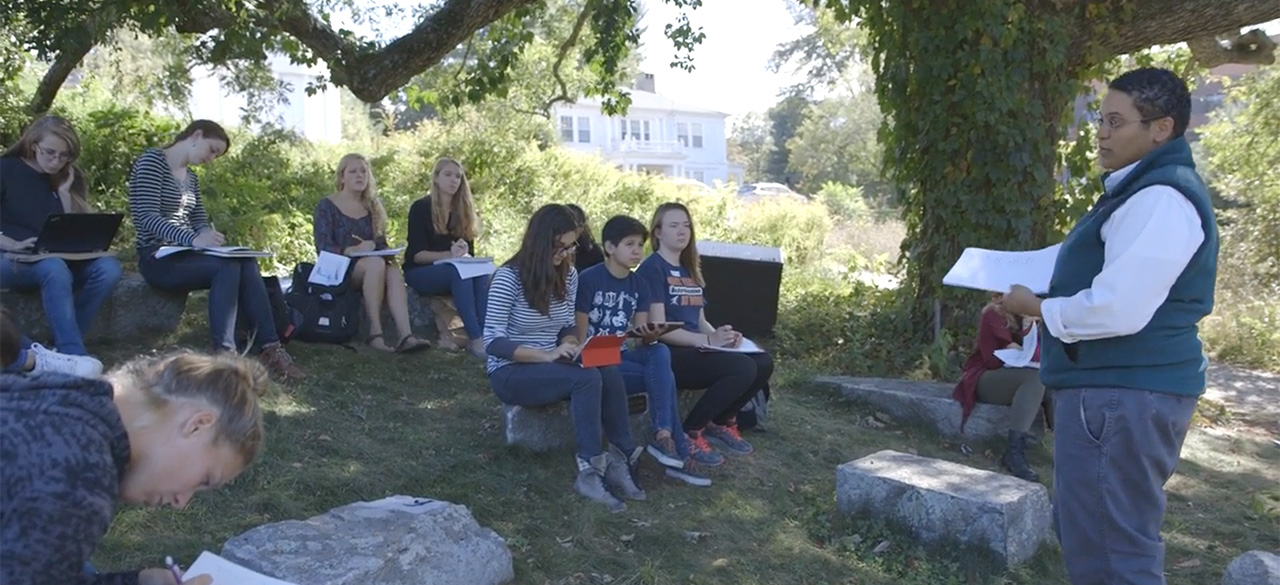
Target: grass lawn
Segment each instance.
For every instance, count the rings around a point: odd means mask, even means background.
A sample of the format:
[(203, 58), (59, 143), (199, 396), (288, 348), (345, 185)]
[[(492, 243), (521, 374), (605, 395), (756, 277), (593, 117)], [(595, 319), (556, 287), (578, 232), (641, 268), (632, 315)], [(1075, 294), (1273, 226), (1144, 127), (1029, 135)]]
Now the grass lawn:
[[(311, 375), (305, 383), (268, 398), (268, 443), (263, 457), (225, 490), (199, 495), (186, 510), (122, 509), (95, 560), (101, 570), (159, 566), (166, 554), (190, 562), (203, 549), (218, 551), (228, 538), (263, 523), (310, 517), (347, 503), (401, 493), (466, 504), (480, 522), (505, 537), (515, 557), (517, 584), (722, 583), (749, 584), (993, 583), (1066, 584), (1058, 553), (1049, 546), (1034, 562), (1010, 572), (995, 572), (963, 550), (923, 550), (893, 528), (873, 522), (837, 518), (834, 507), (834, 467), (839, 464), (888, 447), (995, 470), (1000, 445), (975, 445), (972, 458), (932, 433), (894, 423), (880, 430), (857, 424), (872, 413), (837, 398), (837, 393), (808, 383), (814, 373), (794, 364), (779, 364), (767, 435), (750, 434), (758, 453), (713, 471), (714, 487), (692, 488), (665, 479), (647, 456), (642, 477), (650, 501), (629, 503), (627, 512), (613, 515), (571, 493), (574, 467), (570, 450), (539, 456), (503, 444), (499, 404), (491, 393), (478, 360), (436, 350), (414, 356), (389, 355), (332, 346), (295, 344), (289, 348)], [(1280, 450), (1259, 436), (1195, 430), (1171, 485), (1166, 530), (1170, 584), (1216, 584), (1227, 562), (1246, 549), (1280, 550), (1280, 523), (1273, 498), (1280, 479)], [(199, 348), (207, 343), (201, 303), (193, 302), (181, 332), (171, 342)], [(1048, 448), (1037, 448), (1032, 459), (1043, 476), (1052, 474)], [(104, 358), (111, 363), (143, 348), (121, 348)]]

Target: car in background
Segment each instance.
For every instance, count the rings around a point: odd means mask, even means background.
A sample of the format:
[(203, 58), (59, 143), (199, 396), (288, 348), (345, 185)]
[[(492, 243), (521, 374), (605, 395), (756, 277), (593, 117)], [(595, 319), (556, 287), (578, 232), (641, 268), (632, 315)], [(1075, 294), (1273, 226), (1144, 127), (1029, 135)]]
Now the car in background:
[(761, 183), (749, 183), (741, 185), (736, 194), (739, 198), (747, 198), (753, 200), (764, 198), (789, 198), (804, 202), (809, 200), (808, 198), (794, 191), (785, 185), (779, 183), (763, 182)]

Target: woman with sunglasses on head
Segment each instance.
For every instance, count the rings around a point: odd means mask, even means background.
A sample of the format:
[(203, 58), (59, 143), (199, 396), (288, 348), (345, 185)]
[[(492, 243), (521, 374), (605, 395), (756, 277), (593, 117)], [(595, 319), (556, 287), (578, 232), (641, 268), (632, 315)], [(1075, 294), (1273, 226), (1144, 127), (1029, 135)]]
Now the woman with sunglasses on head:
[[(627, 508), (608, 488), (613, 488), (626, 499), (644, 500), (647, 496), (634, 481), (634, 466), (642, 450), (636, 447), (631, 435), (624, 381), (617, 367), (586, 368), (575, 362), (581, 343), (574, 335), (578, 274), (571, 261), (578, 234), (578, 222), (564, 205), (552, 204), (538, 209), (530, 219), (519, 250), (493, 276), (484, 334), (485, 347), (488, 354), (487, 371), (495, 395), (505, 404), (530, 407), (554, 404), (567, 399), (572, 417), (577, 451), (575, 459), (578, 472), (574, 490), (586, 498), (606, 506), (613, 513)], [(604, 437), (610, 444), (608, 452), (601, 448)]]
[(182, 252), (159, 258), (155, 255), (161, 246), (170, 245), (204, 248), (225, 245), (225, 236), (214, 229), (201, 199), (199, 179), (192, 166), (207, 164), (228, 151), (231, 139), (219, 124), (209, 120), (196, 120), (187, 126), (168, 147), (147, 149), (133, 165), (128, 182), (129, 204), (136, 233), (139, 271), (148, 284), (162, 290), (186, 292), (209, 289), (208, 306), (212, 350), (236, 352), (235, 328), (238, 313), (243, 310), (256, 331), (256, 341), (262, 348), (259, 358), (279, 380), (293, 380), (306, 377), (278, 339), (272, 307), (255, 258), (223, 258), (195, 252)]
[[(33, 262), (17, 260), (22, 253), (30, 253), (49, 215), (67, 213), (88, 213), (92, 210), (87, 201), (87, 179), (74, 164), (80, 153), (79, 137), (69, 122), (57, 116), (46, 116), (32, 123), (17, 142), (0, 155), (0, 287), (22, 290), (39, 290), (47, 320), (57, 352), (64, 355), (88, 356), (83, 339), (101, 305), (112, 293), (122, 275), (122, 268), (114, 257), (106, 256), (90, 260), (68, 260), (48, 258)], [(37, 353), (48, 350), (35, 343), (31, 348)]]

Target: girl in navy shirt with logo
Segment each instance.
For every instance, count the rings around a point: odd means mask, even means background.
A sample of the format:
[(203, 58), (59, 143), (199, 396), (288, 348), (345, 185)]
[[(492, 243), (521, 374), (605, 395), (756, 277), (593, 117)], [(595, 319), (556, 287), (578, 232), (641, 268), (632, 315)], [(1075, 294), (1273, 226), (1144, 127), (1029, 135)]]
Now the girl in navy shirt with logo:
[(684, 328), (666, 334), (661, 339), (671, 347), (673, 373), (680, 388), (706, 388), (704, 394), (685, 417), (684, 428), (699, 461), (710, 463), (708, 438), (734, 456), (750, 454), (754, 449), (739, 433), (735, 415), (759, 392), (767, 385), (773, 371), (772, 358), (766, 353), (733, 353), (713, 349), (737, 347), (743, 336), (729, 325), (714, 327), (705, 318), (703, 289), (705, 282), (702, 276), (693, 223), (687, 207), (678, 203), (664, 203), (655, 211), (650, 228), (654, 252), (640, 266), (638, 272), (646, 281), (651, 290), (649, 317), (654, 322), (683, 322)]

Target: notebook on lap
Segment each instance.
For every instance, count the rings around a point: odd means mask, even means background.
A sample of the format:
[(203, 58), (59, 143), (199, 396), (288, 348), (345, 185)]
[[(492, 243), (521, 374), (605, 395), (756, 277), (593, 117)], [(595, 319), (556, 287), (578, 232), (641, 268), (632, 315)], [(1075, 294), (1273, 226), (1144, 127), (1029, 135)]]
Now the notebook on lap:
[(104, 252), (108, 250), (117, 233), (123, 218), (123, 214), (109, 213), (63, 213), (48, 215), (31, 252), (35, 254), (62, 253), (67, 254)]

